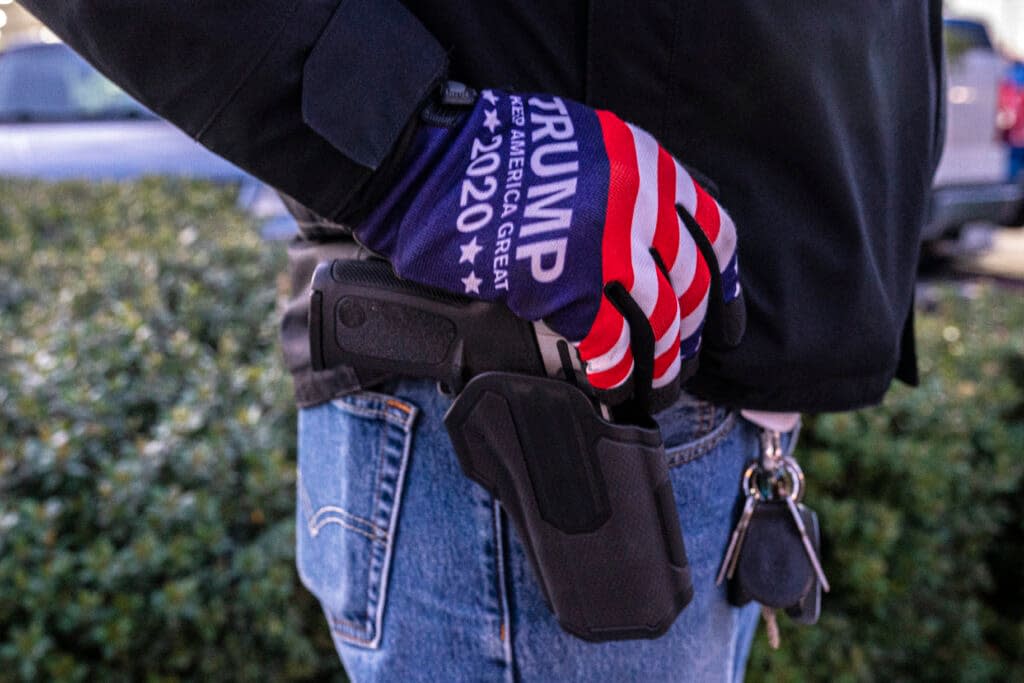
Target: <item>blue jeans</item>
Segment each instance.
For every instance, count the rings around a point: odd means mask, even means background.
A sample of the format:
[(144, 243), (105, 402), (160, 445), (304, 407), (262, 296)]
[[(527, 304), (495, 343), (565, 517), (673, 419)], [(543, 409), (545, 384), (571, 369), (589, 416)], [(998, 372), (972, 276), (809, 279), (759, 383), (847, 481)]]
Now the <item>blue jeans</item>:
[(589, 644), (562, 631), (546, 606), (522, 548), (501, 509), (484, 490), (463, 476), (441, 419), (450, 403), (430, 382), (403, 380), (381, 392), (360, 392), (300, 412), (297, 518), (297, 563), (301, 579), (322, 604), (336, 647), (352, 681), (739, 681), (742, 677), (759, 614), (758, 607), (732, 608), (714, 581), (735, 517), (743, 467), (759, 453), (758, 430), (735, 412), (687, 397), (657, 416), (662, 428), (695, 590), (694, 598), (665, 636), (655, 640)]

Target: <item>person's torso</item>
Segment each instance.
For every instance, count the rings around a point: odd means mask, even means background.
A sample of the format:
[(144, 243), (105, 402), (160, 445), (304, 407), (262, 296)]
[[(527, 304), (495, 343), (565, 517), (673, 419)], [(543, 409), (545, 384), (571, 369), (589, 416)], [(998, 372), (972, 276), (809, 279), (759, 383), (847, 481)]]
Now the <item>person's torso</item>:
[(841, 408), (877, 400), (893, 375), (912, 298), (920, 230), (941, 138), (941, 9), (938, 1), (872, 0), (857, 3), (780, 0), (720, 0), (716, 2), (524, 2), (452, 3), (446, 0), (414, 0), (407, 4), (450, 52), (452, 77), (479, 87), (500, 86), (565, 95), (614, 112), (652, 132), (680, 160), (712, 179), (738, 227), (742, 280), (750, 312), (747, 337), (738, 350), (709, 358), (696, 386), (710, 398), (764, 408)]
[[(690, 387), (703, 397), (742, 407), (772, 410), (841, 410), (878, 401), (896, 372), (900, 356), (913, 355), (905, 331), (911, 308), (919, 235), (941, 139), (941, 3), (888, 0), (813, 2), (809, 0), (720, 0), (716, 2), (589, 2), (408, 0), (407, 5), (450, 53), (450, 77), (479, 88), (496, 87), (559, 94), (610, 110), (650, 131), (674, 156), (713, 181), (738, 230), (741, 279), (749, 311), (747, 335), (738, 350), (703, 353), (701, 371)], [(912, 364), (903, 363), (904, 375), (912, 375)]]

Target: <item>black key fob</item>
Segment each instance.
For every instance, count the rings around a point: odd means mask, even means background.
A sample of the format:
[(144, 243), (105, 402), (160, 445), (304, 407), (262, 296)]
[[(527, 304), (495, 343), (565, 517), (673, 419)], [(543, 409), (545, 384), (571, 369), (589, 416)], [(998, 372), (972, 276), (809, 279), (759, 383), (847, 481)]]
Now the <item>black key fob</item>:
[[(780, 500), (758, 501), (753, 511), (729, 589), (730, 602), (739, 607), (753, 600), (769, 608), (784, 609), (794, 608), (798, 610), (810, 594), (820, 590), (813, 568), (787, 504)], [(801, 514), (807, 524), (807, 518), (802, 507)], [(817, 520), (813, 519), (814, 527), (817, 531)]]

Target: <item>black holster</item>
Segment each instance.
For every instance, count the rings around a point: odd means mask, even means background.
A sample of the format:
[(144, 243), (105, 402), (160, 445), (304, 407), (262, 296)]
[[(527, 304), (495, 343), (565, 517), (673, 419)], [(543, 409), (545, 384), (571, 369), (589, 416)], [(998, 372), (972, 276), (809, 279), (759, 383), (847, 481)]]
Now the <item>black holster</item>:
[(657, 637), (665, 632), (692, 597), (692, 585), (662, 441), (657, 425), (642, 410), (623, 424), (601, 418), (596, 401), (575, 384), (566, 344), (562, 340), (562, 379), (549, 379), (535, 327), (506, 308), (431, 290), (396, 278), (387, 264), (379, 261), (335, 261), (320, 264), (313, 275), (309, 316), (311, 364), (320, 373), (349, 365), (357, 374), (374, 372), (434, 379), (458, 395), (444, 420), (465, 474), (491, 491), (511, 517), (551, 609), (566, 631), (590, 641)]
[(548, 603), (564, 630), (589, 641), (659, 637), (668, 629), (692, 597), (692, 584), (661, 436), (657, 428), (614, 424), (601, 418), (588, 396), (566, 381), (491, 371), (471, 379), (444, 419), (465, 474), (488, 489), (497, 498), (512, 519)]

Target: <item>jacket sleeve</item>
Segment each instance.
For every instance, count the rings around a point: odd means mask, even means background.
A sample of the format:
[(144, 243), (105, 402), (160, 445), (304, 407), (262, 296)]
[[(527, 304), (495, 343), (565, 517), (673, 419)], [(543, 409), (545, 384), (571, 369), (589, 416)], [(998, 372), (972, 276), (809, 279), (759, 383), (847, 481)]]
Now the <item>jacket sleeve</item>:
[(361, 188), (388, 155), (420, 105), (445, 74), (448, 59), (440, 44), (398, 0), (92, 0), (22, 0), (22, 4), (75, 50), (135, 98), (215, 152), (331, 220), (343, 222)]

